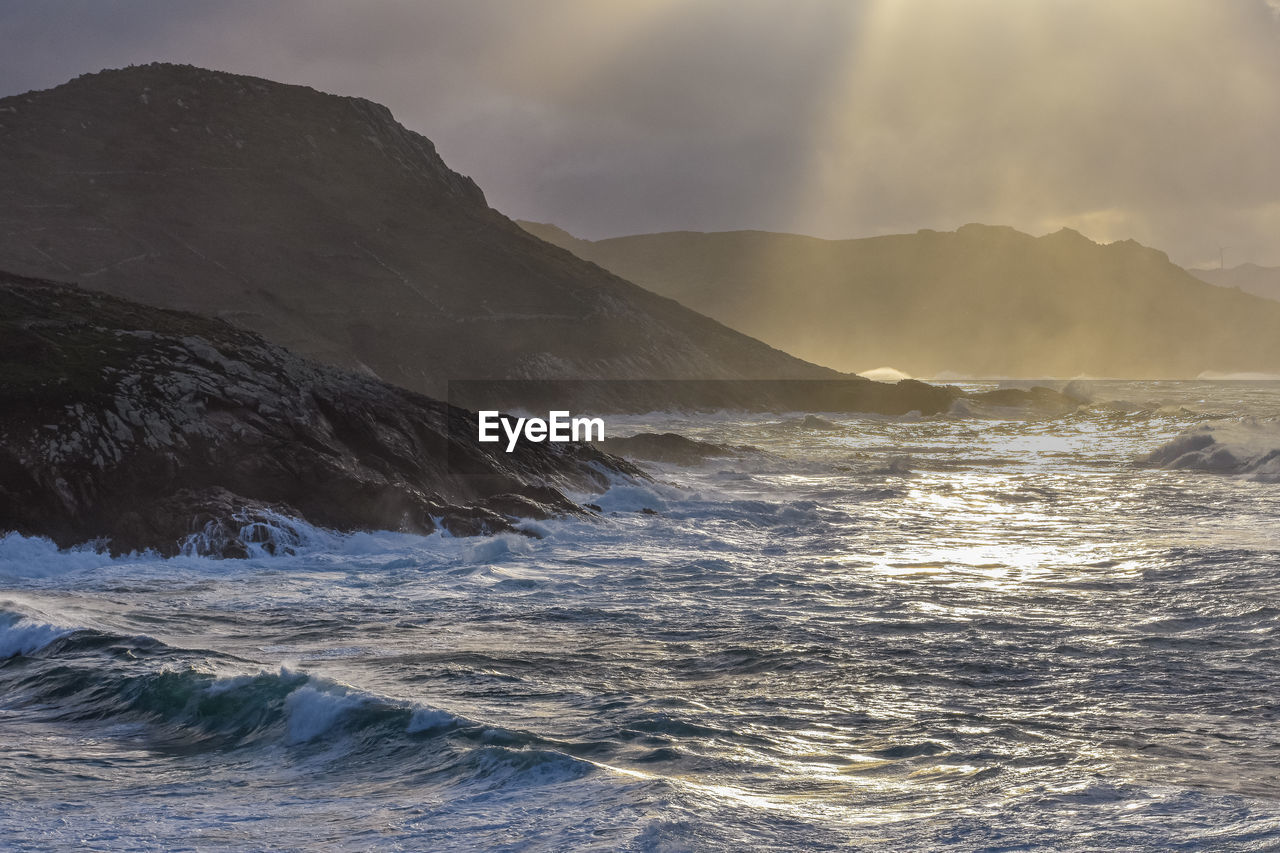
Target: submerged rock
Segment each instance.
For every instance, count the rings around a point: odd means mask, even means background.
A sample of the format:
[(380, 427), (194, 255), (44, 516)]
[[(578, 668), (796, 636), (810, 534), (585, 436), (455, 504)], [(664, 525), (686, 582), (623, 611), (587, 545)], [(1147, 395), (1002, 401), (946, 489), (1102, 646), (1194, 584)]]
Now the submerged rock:
[(633, 465), (587, 446), (522, 444), (512, 453), (477, 443), (475, 414), (385, 383), (308, 361), (224, 322), (137, 304), (70, 286), (0, 273), (0, 530), (47, 536), (62, 546), (103, 539), (113, 553), (152, 549), (169, 556), (185, 549), (222, 556), (243, 556), (254, 545), (272, 554), (299, 544), (290, 518), (337, 530), (390, 529), (424, 533), (442, 529), (461, 536), (512, 530), (512, 519), (584, 513), (562, 490), (600, 491), (616, 478), (641, 474)]
[(1085, 400), (1076, 388), (1069, 386), (1060, 392), (1044, 386), (1036, 385), (1029, 388), (1001, 388), (989, 391), (970, 394), (961, 399), (984, 409), (1018, 409), (1045, 414), (1058, 415), (1069, 413), (1078, 409)]

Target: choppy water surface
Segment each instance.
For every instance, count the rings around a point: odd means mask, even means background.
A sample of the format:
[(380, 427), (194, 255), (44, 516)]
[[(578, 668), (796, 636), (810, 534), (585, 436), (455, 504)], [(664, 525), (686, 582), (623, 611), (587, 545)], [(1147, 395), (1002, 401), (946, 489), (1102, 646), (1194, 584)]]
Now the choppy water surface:
[[(1030, 418), (1003, 411), (925, 418), (754, 416), (612, 418), (610, 432), (666, 431), (763, 450), (690, 468), (653, 466), (655, 485), (617, 487), (599, 499), (604, 520), (536, 523), (544, 538), (457, 539), (383, 534), (338, 537), (314, 530), (299, 555), (223, 562), (195, 558), (110, 560), (12, 536), (0, 542), (0, 842), (17, 849), (610, 849), (655, 850), (774, 848), (1269, 850), (1280, 848), (1280, 495), (1266, 452), (1280, 446), (1280, 383), (1097, 383), (1097, 403), (1065, 417)], [(1233, 475), (1217, 463), (1160, 469), (1136, 461), (1200, 423), (1226, 443), (1244, 429), (1257, 465)]]

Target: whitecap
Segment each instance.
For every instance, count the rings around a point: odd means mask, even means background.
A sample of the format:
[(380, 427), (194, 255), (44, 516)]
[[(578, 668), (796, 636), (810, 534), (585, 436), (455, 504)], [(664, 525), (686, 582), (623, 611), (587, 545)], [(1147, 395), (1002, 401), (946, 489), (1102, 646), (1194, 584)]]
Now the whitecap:
[(36, 578), (53, 576), (81, 570), (98, 568), (113, 562), (111, 556), (99, 552), (89, 545), (62, 550), (46, 537), (30, 537), (12, 532), (0, 537), (0, 576), (19, 578)]
[(406, 733), (411, 734), (429, 732), (450, 728), (462, 722), (459, 718), (443, 710), (422, 707), (415, 710), (411, 716), (406, 728)]
[(1280, 374), (1263, 372), (1228, 372), (1204, 371), (1197, 375), (1197, 380), (1210, 381), (1280, 381)]
[(74, 632), (76, 628), (38, 620), (16, 612), (0, 610), (0, 661), (18, 655), (29, 655)]
[(874, 369), (859, 372), (859, 375), (870, 380), (880, 382), (896, 382), (912, 378), (910, 374), (889, 366), (882, 366)]
[(1280, 419), (1241, 418), (1232, 420), (1204, 422), (1182, 432), (1143, 458), (1144, 463), (1170, 469), (1190, 469), (1242, 476), (1261, 482), (1280, 482)]
[(290, 693), (285, 703), (287, 718), (287, 742), (293, 744), (303, 743), (316, 739), (330, 730), (350, 712), (366, 704), (370, 697), (336, 686), (319, 689), (310, 683)]
[(530, 538), (517, 534), (506, 533), (490, 537), (465, 540), (462, 549), (463, 560), (468, 563), (485, 563), (511, 556), (522, 556), (531, 553), (532, 547)]
[(603, 512), (639, 512), (647, 509), (660, 512), (668, 509), (668, 501), (660, 494), (656, 485), (643, 485), (636, 483), (616, 484), (593, 501)]

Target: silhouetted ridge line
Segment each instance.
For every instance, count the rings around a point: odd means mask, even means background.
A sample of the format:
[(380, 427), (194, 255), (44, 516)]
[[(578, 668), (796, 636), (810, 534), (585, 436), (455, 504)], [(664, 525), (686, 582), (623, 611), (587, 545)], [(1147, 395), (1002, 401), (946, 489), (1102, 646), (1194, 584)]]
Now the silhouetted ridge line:
[(954, 232), (931, 231), (854, 240), (828, 240), (756, 231), (712, 233), (676, 232), (586, 241), (539, 223), (524, 223), (527, 229), (619, 274), (796, 355), (843, 370), (862, 371), (889, 366), (915, 376), (1042, 377), (1108, 376), (1188, 378), (1208, 372), (1280, 371), (1280, 305), (1246, 294), (1208, 286), (1169, 261), (1164, 253), (1127, 240), (1103, 246), (1068, 228), (1037, 238), (1004, 226), (967, 225)]
[(402, 127), (382, 105), (255, 78), (185, 66), (155, 64), (85, 75), (57, 88), (0, 99), (0, 200), (18, 219), (0, 235), (0, 269), (65, 280), (146, 303), (224, 317), (305, 355), (370, 373), (413, 390), (441, 394), (448, 378), (818, 378), (838, 375), (787, 355), (536, 239), (488, 206), (475, 182), (448, 169), (426, 137)]

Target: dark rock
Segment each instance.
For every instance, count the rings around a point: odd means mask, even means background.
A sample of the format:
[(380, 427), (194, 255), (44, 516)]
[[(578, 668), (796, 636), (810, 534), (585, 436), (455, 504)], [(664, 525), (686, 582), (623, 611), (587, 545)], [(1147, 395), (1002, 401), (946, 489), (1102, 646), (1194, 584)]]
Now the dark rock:
[(1015, 407), (1057, 414), (1065, 413), (1077, 409), (1082, 402), (1079, 397), (1065, 390), (1061, 392), (1042, 386), (1034, 386), (1028, 389), (1018, 388), (1004, 388), (967, 395), (966, 399), (982, 405), (994, 407)]
[(554, 490), (542, 488), (531, 487), (523, 494), (501, 494), (484, 498), (480, 503), (483, 508), (504, 517), (511, 519), (521, 518), (543, 520), (559, 516), (572, 515), (584, 515), (583, 509)]
[(181, 549), (187, 553), (227, 558), (243, 558), (250, 555), (251, 546), (258, 546), (269, 555), (293, 554), (304, 541), (304, 535), (294, 521), (300, 513), (285, 504), (270, 504), (245, 498), (217, 486), (198, 490), (183, 489), (128, 513), (120, 521), (116, 538), (136, 542), (168, 542), (185, 527), (186, 533), (180, 537)]
[(522, 532), (513, 527), (504, 516), (482, 506), (472, 506), (461, 508), (449, 508), (440, 518), (440, 526), (453, 536), (461, 537), (498, 534), (505, 532)]
[(839, 431), (843, 429), (842, 426), (819, 416), (810, 414), (805, 416), (799, 424), (800, 428), (823, 431)]
[(584, 445), (521, 444), (512, 454), (478, 442), (475, 414), (385, 383), (307, 361), (221, 321), (144, 306), (78, 288), (0, 273), (0, 427), (0, 530), (48, 536), (62, 547), (105, 537), (114, 553), (148, 548), (171, 555), (186, 547), (224, 556), (295, 548), (303, 535), (291, 518), (334, 530), (391, 529), (425, 533), (441, 527), (459, 536), (513, 530), (509, 518), (582, 513), (560, 490), (603, 490), (614, 476), (643, 476), (633, 465)]

